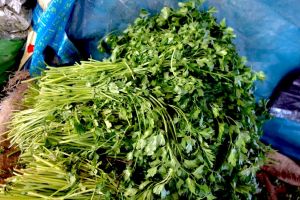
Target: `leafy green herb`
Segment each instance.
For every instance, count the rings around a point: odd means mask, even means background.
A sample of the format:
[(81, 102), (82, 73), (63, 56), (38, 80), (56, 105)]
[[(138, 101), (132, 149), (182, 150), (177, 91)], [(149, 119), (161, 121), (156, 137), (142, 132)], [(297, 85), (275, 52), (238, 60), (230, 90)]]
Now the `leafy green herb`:
[(213, 16), (215, 9), (198, 12), (199, 5), (192, 2), (179, 3), (180, 9), (163, 8), (159, 15), (151, 16), (144, 13), (119, 36), (110, 35), (105, 40), (112, 48), (112, 56), (106, 62), (88, 61), (72, 67), (50, 68), (33, 85), (27, 96), (25, 104), (28, 108), (14, 115), (10, 137), (13, 144), (17, 144), (26, 156), (22, 156), (21, 161), (26, 167), (19, 174), (17, 178), (10, 178), (2, 197), (38, 197), (50, 199), (149, 199), (250, 199), (257, 189), (255, 173), (262, 163), (265, 148), (259, 141), (262, 123), (267, 117), (264, 106), (257, 105), (253, 93), (253, 82), (262, 76), (245, 66), (246, 59), (239, 57), (232, 40), (235, 36), (232, 29), (226, 26), (225, 19), (218, 24)]

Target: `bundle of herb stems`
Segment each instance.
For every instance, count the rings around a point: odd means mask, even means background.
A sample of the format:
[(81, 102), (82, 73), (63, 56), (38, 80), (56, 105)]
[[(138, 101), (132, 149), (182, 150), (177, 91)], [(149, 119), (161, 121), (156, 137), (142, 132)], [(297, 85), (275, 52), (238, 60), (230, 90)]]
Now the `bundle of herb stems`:
[(113, 55), (106, 61), (84, 61), (72, 67), (48, 68), (43, 75), (33, 82), (24, 102), (25, 109), (14, 114), (9, 134), (12, 144), (18, 145), (21, 151), (20, 164), (22, 168), (16, 171), (16, 176), (9, 178), (0, 195), (0, 199), (175, 199), (252, 199), (254, 194), (258, 189), (255, 174), (263, 162), (265, 148), (259, 141), (261, 126), (267, 116), (264, 107), (257, 104), (253, 95), (253, 84), (260, 76), (245, 65), (245, 59), (239, 56), (232, 41), (235, 36), (232, 29), (227, 27), (224, 20), (218, 24), (213, 16), (214, 9), (199, 12), (199, 4), (188, 2), (179, 4), (179, 9), (164, 8), (159, 15), (151, 16), (143, 12), (140, 17), (119, 36), (109, 35), (99, 46), (101, 51), (108, 51)]

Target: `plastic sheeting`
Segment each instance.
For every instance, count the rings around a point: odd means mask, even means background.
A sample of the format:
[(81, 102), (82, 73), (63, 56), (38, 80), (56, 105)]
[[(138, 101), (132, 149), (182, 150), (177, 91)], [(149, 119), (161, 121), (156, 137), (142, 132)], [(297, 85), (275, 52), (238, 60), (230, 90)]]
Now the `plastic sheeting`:
[(27, 34), (27, 29), (29, 28), (31, 21), (31, 10), (25, 6), (24, 7), (24, 3), (27, 1), (25, 0), (0, 0), (0, 38), (3, 39), (22, 39), (26, 38)]
[(165, 6), (176, 7), (178, 3), (178, 0), (151, 0), (153, 1), (145, 0), (112, 0), (108, 1), (102, 0), (89, 1), (81, 0), (77, 0), (75, 4), (73, 12), (70, 19), (71, 19), (70, 25), (67, 31), (70, 38), (75, 44), (84, 58), (92, 57), (95, 59), (102, 59), (108, 55), (98, 53), (97, 47), (99, 40), (108, 34), (114, 33), (115, 34), (123, 30), (138, 17), (141, 9), (144, 9), (153, 14), (158, 12)]
[(300, 5), (298, 0), (254, 0), (250, 1), (246, 0), (213, 0), (215, 1), (208, 1), (219, 9), (218, 17), (225, 17), (229, 25), (235, 29), (237, 37), (236, 42), (241, 55), (247, 56), (249, 65), (258, 71), (263, 70), (266, 75), (266, 81), (257, 83), (257, 89), (255, 93), (258, 98), (268, 98), (283, 76), (300, 65), (300, 17), (299, 13)]
[(49, 5), (45, 11), (38, 5), (35, 8), (33, 12), (33, 29), (37, 32), (37, 36), (30, 66), (29, 71), (31, 75), (39, 75), (40, 73), (46, 66), (45, 64), (44, 51), (47, 47), (51, 47), (55, 52), (58, 56), (60, 64), (74, 63), (77, 56), (77, 51), (73, 44), (69, 40), (65, 32), (66, 26), (70, 16), (75, 0), (52, 0)]
[[(249, 66), (258, 71), (263, 70), (267, 77), (265, 81), (257, 83), (257, 88), (255, 93), (258, 98), (268, 98), (282, 77), (287, 73), (300, 65), (300, 15), (298, 14), (300, 7), (299, 0), (223, 0), (207, 0), (205, 6), (215, 6), (219, 11), (216, 15), (219, 19), (226, 18), (228, 24), (234, 28), (237, 36), (236, 43), (239, 50), (240, 54), (247, 57)], [(178, 0), (162, 0), (158, 1), (138, 0), (109, 0), (111, 1), (98, 0), (92, 1), (78, 0), (75, 4), (74, 10), (71, 16), (71, 22), (67, 32), (69, 36), (75, 43), (78, 48), (83, 52), (88, 52), (87, 56), (91, 55), (98, 60), (103, 57), (96, 49), (98, 40), (109, 33), (121, 31), (138, 16), (140, 9), (144, 8), (151, 13), (159, 11), (163, 6), (167, 5), (173, 7), (177, 5)]]
[(24, 41), (22, 40), (8, 40), (0, 39), (0, 89), (4, 83), (8, 78), (8, 72), (18, 61), (19, 52), (23, 45), (24, 45)]
[[(241, 55), (248, 57), (248, 63), (254, 70), (258, 71), (262, 70), (266, 75), (266, 80), (262, 82), (257, 82), (255, 94), (257, 98), (269, 98), (274, 90), (279, 84), (281, 79), (291, 72), (296, 72), (300, 67), (300, 17), (299, 13), (300, 5), (298, 0), (254, 0), (250, 1), (244, 0), (211, 0), (210, 3), (219, 9), (218, 18), (225, 17), (229, 25), (234, 28), (237, 36), (236, 43)], [(264, 133), (262, 141), (283, 153), (295, 159), (300, 160), (300, 122), (293, 121), (297, 119), (298, 95), (300, 91), (298, 91), (297, 81), (291, 83), (291, 80), (287, 80), (288, 88), (284, 87), (280, 88), (281, 93), (276, 98), (276, 102), (271, 109), (275, 118), (266, 123), (264, 127)]]
[(264, 143), (269, 144), (274, 148), (284, 154), (294, 159), (299, 160), (300, 160), (300, 124), (297, 122), (292, 120), (281, 118), (275, 118), (265, 123), (264, 130), (264, 134), (262, 138), (261, 139)]
[(282, 118), (285, 118), (297, 121), (300, 123), (300, 70), (296, 70), (298, 71), (293, 71), (280, 82), (271, 98), (270, 104), (272, 104), (270, 109), (270, 113), (274, 116)]
[(275, 118), (266, 123), (264, 129), (264, 134), (261, 140), (266, 143), (271, 145), (283, 153), (295, 159), (300, 160), (300, 70), (298, 69), (292, 71), (280, 81), (273, 93), (270, 99), (269, 104), (270, 108), (270, 112)]

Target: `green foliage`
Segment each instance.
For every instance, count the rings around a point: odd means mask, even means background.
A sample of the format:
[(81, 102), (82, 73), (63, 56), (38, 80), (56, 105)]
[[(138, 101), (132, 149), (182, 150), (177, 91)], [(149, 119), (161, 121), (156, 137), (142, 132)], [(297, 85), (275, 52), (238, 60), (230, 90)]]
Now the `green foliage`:
[[(68, 199), (83, 199), (92, 191), (90, 199), (251, 199), (257, 188), (255, 174), (262, 163), (265, 148), (259, 141), (261, 126), (266, 117), (264, 105), (256, 105), (253, 93), (253, 84), (258, 75), (245, 66), (245, 59), (239, 57), (232, 40), (235, 36), (232, 29), (227, 27), (224, 19), (219, 25), (213, 16), (214, 9), (199, 12), (195, 3), (180, 3), (180, 9), (164, 8), (159, 15), (149, 16), (145, 13), (120, 36), (109, 36), (106, 40), (112, 49), (112, 56), (108, 62), (87, 61), (72, 67), (50, 68), (37, 82), (27, 96), (26, 104), (28, 108), (14, 115), (10, 136), (13, 143), (18, 145), (24, 154), (34, 155), (32, 160), (30, 156), (22, 157), (21, 161), (26, 167), (21, 172), (19, 179), (8, 184), (4, 196), (12, 195), (21, 191), (26, 196)], [(40, 177), (34, 172), (40, 169), (37, 158), (41, 157), (47, 162), (51, 162), (53, 152), (56, 152), (58, 175), (53, 170), (51, 176), (60, 178), (59, 184), (54, 180), (49, 178), (49, 187), (26, 187), (30, 185), (43, 184), (34, 178), (34, 182), (25, 178), (26, 170), (32, 172), (32, 177)], [(51, 164), (45, 167), (51, 172)]]

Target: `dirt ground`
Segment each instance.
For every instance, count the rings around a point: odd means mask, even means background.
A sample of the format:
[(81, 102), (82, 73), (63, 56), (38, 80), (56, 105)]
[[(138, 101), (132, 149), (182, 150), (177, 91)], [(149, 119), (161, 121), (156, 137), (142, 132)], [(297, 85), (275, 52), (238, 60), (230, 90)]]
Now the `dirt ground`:
[(2, 151), (0, 155), (0, 184), (1, 184), (5, 183), (5, 179), (12, 176), (13, 174), (13, 169), (16, 167), (19, 156), (20, 153), (19, 153), (18, 149), (14, 148), (9, 148), (7, 149), (2, 149)]

